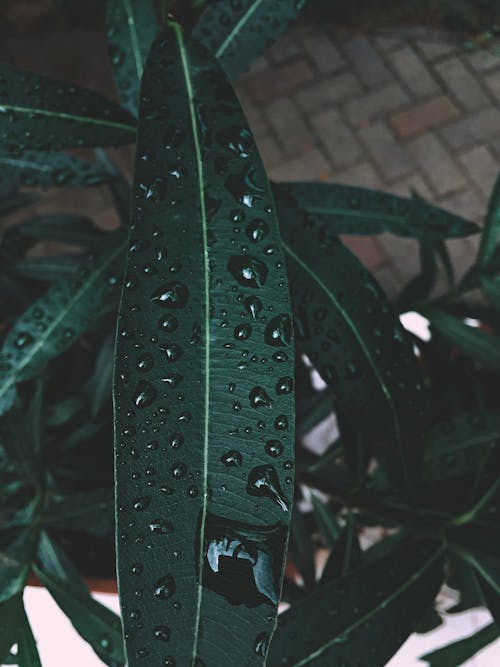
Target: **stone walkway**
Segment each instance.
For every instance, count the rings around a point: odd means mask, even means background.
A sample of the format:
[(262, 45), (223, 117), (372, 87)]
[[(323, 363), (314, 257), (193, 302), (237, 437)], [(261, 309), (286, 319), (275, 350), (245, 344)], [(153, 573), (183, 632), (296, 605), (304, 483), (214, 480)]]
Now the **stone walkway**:
[[(487, 198), (500, 166), (500, 56), (486, 50), (467, 52), (448, 35), (419, 30), (407, 31), (405, 36), (347, 34), (328, 25), (321, 26), (311, 23), (290, 29), (239, 82), (238, 90), (271, 177), (277, 180), (320, 180), (367, 186), (406, 195), (413, 189), (429, 200), (480, 223), (486, 209)], [(418, 249), (415, 241), (387, 235), (372, 238), (346, 237), (346, 242), (375, 275), (390, 296), (396, 295), (402, 285), (419, 270)], [(477, 238), (450, 241), (448, 245), (459, 276), (471, 262)]]

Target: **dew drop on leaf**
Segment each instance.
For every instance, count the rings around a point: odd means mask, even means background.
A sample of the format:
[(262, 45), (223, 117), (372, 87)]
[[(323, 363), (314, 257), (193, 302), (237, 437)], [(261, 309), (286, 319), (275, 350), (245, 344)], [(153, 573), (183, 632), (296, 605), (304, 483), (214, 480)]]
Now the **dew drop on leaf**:
[(155, 401), (157, 394), (156, 390), (153, 385), (149, 382), (144, 381), (140, 381), (137, 386), (134, 393), (134, 403), (137, 408), (141, 409), (145, 408), (149, 406)]
[(246, 490), (251, 495), (259, 497), (269, 497), (286, 512), (288, 511), (288, 502), (280, 486), (278, 476), (274, 467), (267, 465), (254, 467), (250, 472), (248, 477)]
[(157, 626), (154, 630), (154, 635), (155, 639), (157, 639), (161, 641), (167, 642), (170, 640), (171, 632), (169, 627), (165, 625), (160, 625), (162, 626)]
[(266, 327), (265, 334), (265, 340), (267, 344), (276, 347), (290, 345), (292, 334), (292, 325), (290, 317), (286, 314), (280, 314), (271, 320)]
[(228, 268), (231, 273), (240, 285), (257, 288), (263, 286), (266, 281), (268, 273), (267, 266), (259, 259), (250, 255), (244, 255), (238, 256), (234, 255), (229, 259)]
[(189, 295), (189, 291), (185, 284), (178, 282), (170, 282), (158, 288), (151, 296), (151, 300), (161, 306), (167, 308), (174, 308), (178, 309), (182, 308), (186, 305)]
[(149, 506), (151, 502), (151, 497), (149, 496), (145, 496), (147, 497), (136, 498), (133, 502), (133, 509), (137, 511), (141, 511), (146, 510)]
[(220, 459), (223, 464), (228, 467), (241, 467), (243, 460), (243, 458), (240, 452), (236, 450), (230, 450), (223, 455)]
[(173, 533), (174, 529), (173, 523), (167, 520), (161, 519), (157, 519), (149, 523), (149, 528), (152, 533), (157, 534), (169, 534)]
[(275, 439), (271, 439), (266, 442), (265, 446), (265, 450), (268, 455), (274, 458), (278, 457), (282, 454), (283, 450), (283, 445), (279, 440)]
[(272, 407), (272, 401), (271, 399), (263, 387), (259, 386), (255, 386), (249, 393), (250, 405), (254, 408), (259, 408), (263, 407), (270, 408)]
[(159, 599), (167, 599), (171, 597), (175, 592), (176, 588), (175, 581), (172, 575), (169, 574), (162, 577), (157, 581), (154, 590), (154, 596)]

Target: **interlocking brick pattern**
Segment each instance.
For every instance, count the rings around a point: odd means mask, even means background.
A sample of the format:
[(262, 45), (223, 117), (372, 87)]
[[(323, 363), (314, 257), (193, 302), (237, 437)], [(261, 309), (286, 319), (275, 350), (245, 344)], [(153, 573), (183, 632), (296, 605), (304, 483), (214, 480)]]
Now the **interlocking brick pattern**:
[[(368, 186), (406, 195), (413, 189), (431, 201), (480, 222), (486, 209), (487, 198), (500, 166), (500, 56), (485, 50), (468, 53), (451, 35), (422, 31), (367, 35), (351, 34), (327, 24), (310, 24), (296, 26), (287, 32), (239, 82), (238, 89), (272, 178), (279, 180), (320, 180)], [(373, 239), (351, 236), (344, 240), (376, 276), (391, 297), (397, 294), (403, 284), (418, 271), (418, 247), (415, 241), (381, 234)], [(477, 238), (455, 240), (449, 243), (450, 255), (458, 262), (457, 273), (462, 274), (473, 259)]]

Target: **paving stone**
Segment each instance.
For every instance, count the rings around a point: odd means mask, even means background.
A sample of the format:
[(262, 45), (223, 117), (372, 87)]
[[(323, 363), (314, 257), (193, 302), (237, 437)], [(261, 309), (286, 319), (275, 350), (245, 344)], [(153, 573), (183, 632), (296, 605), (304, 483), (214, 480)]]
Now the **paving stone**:
[(328, 36), (322, 33), (316, 33), (308, 37), (304, 37), (303, 42), (306, 50), (311, 59), (314, 63), (318, 71), (322, 74), (329, 74), (338, 70), (345, 66), (346, 62)]
[(356, 137), (350, 128), (342, 119), (338, 111), (331, 109), (311, 117), (310, 121), (315, 131), (316, 136), (320, 145), (326, 150), (335, 167), (347, 166), (354, 163), (361, 157), (362, 149)]
[(489, 144), (490, 148), (496, 155), (499, 160), (500, 158), (500, 138)]
[(478, 142), (488, 141), (497, 135), (500, 135), (500, 110), (493, 106), (474, 113), (469, 116), (455, 122), (442, 129), (440, 133), (446, 142), (452, 149), (457, 150), (472, 146)]
[(350, 167), (345, 168), (340, 171), (335, 171), (329, 181), (349, 185), (353, 185), (371, 188), (376, 188), (381, 187), (381, 179), (371, 163), (366, 161), (364, 161)]
[(418, 243), (415, 239), (397, 236), (387, 233), (377, 235), (377, 240), (380, 245), (387, 256), (391, 265), (401, 277), (398, 291), (400, 291), (406, 282), (407, 282), (419, 272), (420, 266)]
[(384, 123), (379, 122), (371, 126), (360, 130), (359, 135), (364, 142), (372, 158), (386, 178), (392, 180), (400, 178), (414, 170), (415, 164), (405, 147), (396, 141), (393, 135)]
[(295, 98), (302, 109), (308, 113), (346, 100), (360, 95), (362, 92), (361, 84), (355, 75), (350, 72), (345, 72), (330, 77), (308, 87), (304, 87), (296, 93)]
[(450, 55), (457, 51), (457, 45), (448, 42), (433, 40), (434, 41), (421, 40), (416, 43), (419, 49), (428, 61), (435, 61), (445, 56)]
[(418, 99), (426, 98), (430, 95), (434, 94), (439, 90), (439, 86), (426, 65), (413, 49), (409, 45), (387, 55), (387, 59), (390, 61), (412, 96)]
[(277, 165), (284, 162), (286, 159), (281, 148), (274, 137), (271, 136), (261, 137), (257, 143), (260, 155), (266, 168), (268, 170)]
[(267, 52), (267, 55), (276, 63), (280, 64), (301, 54), (301, 47), (297, 40), (291, 32), (287, 32), (276, 40), (270, 47)]
[(452, 57), (436, 65), (436, 70), (442, 78), (445, 86), (454, 96), (466, 111), (474, 111), (489, 105), (489, 101), (477, 79), (465, 66), (461, 60), (457, 57)]
[[(499, 103), (500, 101), (500, 72), (495, 72), (495, 73), (485, 76), (483, 80), (489, 90)], [(500, 57), (497, 55), (497, 61), (500, 61)]]
[(425, 134), (414, 140), (407, 145), (409, 149), (426, 176), (433, 190), (440, 195), (444, 195), (465, 186), (467, 182), (463, 174), (458, 168), (451, 155), (437, 137), (431, 134)]
[(343, 43), (342, 47), (352, 65), (357, 72), (362, 82), (369, 87), (373, 87), (390, 80), (391, 75), (381, 57), (372, 46), (366, 37), (358, 35)]
[(265, 56), (260, 56), (253, 61), (251, 66), (249, 70), (249, 74), (256, 74), (264, 72), (269, 69), (269, 62)]
[(439, 200), (438, 204), (445, 209), (472, 221), (477, 222), (481, 221), (485, 213), (485, 201), (471, 188), (467, 188), (448, 197)]
[(401, 39), (395, 37), (385, 36), (375, 37), (374, 41), (378, 49), (383, 52), (390, 51), (400, 47), (404, 44)]
[(303, 154), (299, 157), (282, 164), (270, 170), (270, 177), (276, 181), (324, 180), (328, 179), (330, 172), (330, 166), (322, 153), (318, 149), (314, 149)]
[(476, 51), (465, 56), (470, 65), (476, 70), (481, 73), (495, 69), (498, 69), (499, 65), (500, 39), (495, 42), (497, 43), (493, 43), (486, 48), (481, 48)]
[(385, 86), (356, 99), (349, 101), (345, 106), (345, 111), (350, 122), (361, 127), (369, 124), (372, 120), (377, 118), (384, 114), (395, 110), (409, 103), (410, 99), (398, 83), (391, 83)]
[(460, 160), (465, 167), (471, 178), (474, 181), (485, 197), (489, 197), (495, 181), (499, 173), (499, 163), (485, 146), (478, 146), (465, 153), (460, 156)]
[(460, 112), (450, 99), (446, 95), (441, 95), (433, 99), (392, 114), (389, 119), (392, 126), (398, 136), (403, 139), (418, 135), (429, 130), (442, 125), (460, 117)]
[(266, 103), (290, 93), (298, 87), (303, 84), (314, 79), (314, 74), (310, 66), (305, 60), (301, 59), (276, 69), (268, 69), (262, 72), (246, 79), (246, 88), (251, 94), (254, 100), (259, 103)]
[(387, 256), (375, 238), (367, 236), (346, 235), (342, 235), (340, 240), (347, 246), (366, 268), (372, 271), (382, 266), (388, 262)]
[(298, 156), (307, 151), (313, 148), (315, 142), (309, 130), (305, 124), (295, 104), (289, 98), (283, 98), (271, 104), (266, 110), (267, 117), (276, 134), (276, 135), (282, 146), (286, 155), (292, 157)]
[(387, 191), (400, 196), (409, 197), (415, 192), (421, 197), (430, 201), (433, 199), (433, 195), (422, 177), (419, 173), (415, 173), (395, 183), (385, 185), (384, 189)]

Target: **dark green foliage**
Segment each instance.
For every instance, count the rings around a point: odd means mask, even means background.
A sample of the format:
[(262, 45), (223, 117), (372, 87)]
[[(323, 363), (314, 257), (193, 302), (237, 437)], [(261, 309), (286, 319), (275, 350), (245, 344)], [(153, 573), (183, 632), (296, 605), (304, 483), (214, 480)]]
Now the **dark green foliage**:
[[(483, 227), (422, 201), (350, 186), (307, 182), (269, 185), (248, 126), (223, 69), (234, 78), (297, 16), (303, 2), (261, 0), (111, 1), (101, 4), (114, 76), (124, 108), (92, 92), (5, 65), (0, 70), (0, 218), (6, 225), (0, 244), (0, 663), (39, 667), (40, 661), (23, 604), (23, 590), (33, 573), (104, 663), (116, 667), (211, 667), (215, 665), (357, 665), (383, 667), (411, 632), (428, 632), (449, 615), (484, 605), (500, 623), (500, 413), (500, 244), (500, 181), (495, 184)], [(391, 305), (372, 276), (338, 239), (338, 234), (376, 234), (384, 232), (417, 239), (422, 267)], [(91, 187), (106, 185), (122, 226), (113, 232), (102, 231), (83, 209), (76, 214), (50, 213), (24, 209), (40, 199), (33, 187)], [(455, 667), (498, 638), (497, 623), (424, 657), (432, 667)], [(90, 595), (85, 577), (115, 577), (115, 550), (124, 623)], [(472, 268), (457, 283), (446, 242), (481, 231), (479, 250)], [(402, 329), (397, 313), (411, 308), (429, 318), (431, 339), (424, 341)], [(133, 187), (121, 170), (126, 154), (107, 154), (102, 147), (134, 142), (138, 137)], [(435, 597), (444, 581), (459, 594), (457, 604), (443, 613)], [(95, 145), (95, 162), (59, 150)], [(78, 0), (63, 0), (74, 18), (92, 10)], [(381, 540), (364, 549), (366, 528), (378, 528)], [(434, 295), (442, 271), (448, 287)], [(279, 600), (291, 606), (276, 618)], [(470, 298), (481, 289), (483, 302)]]

